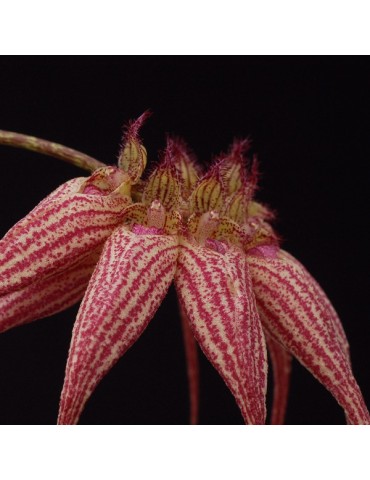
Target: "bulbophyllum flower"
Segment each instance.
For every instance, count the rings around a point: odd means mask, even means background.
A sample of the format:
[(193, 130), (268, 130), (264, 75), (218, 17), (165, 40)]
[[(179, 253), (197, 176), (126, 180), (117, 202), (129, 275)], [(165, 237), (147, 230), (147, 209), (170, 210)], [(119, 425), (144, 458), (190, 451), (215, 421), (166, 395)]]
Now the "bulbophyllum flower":
[(191, 401), (192, 423), (196, 423), (198, 404), (198, 368), (194, 337), (233, 394), (247, 424), (264, 424), (266, 420), (267, 350), (270, 355), (275, 381), (272, 423), (283, 423), (289, 386), (291, 361), (293, 355), (330, 391), (345, 411), (348, 424), (370, 424), (369, 414), (351, 370), (348, 343), (337, 315), (322, 289), (299, 262), (279, 247), (278, 239), (269, 223), (271, 212), (253, 199), (257, 183), (256, 162), (247, 160), (248, 142), (237, 142), (204, 173), (179, 141), (169, 140), (161, 161), (145, 182), (141, 179), (146, 163), (146, 152), (138, 136), (138, 129), (145, 118), (141, 118), (128, 127), (117, 167), (101, 167), (89, 177), (74, 179), (61, 186), (11, 229), (0, 242), (0, 331), (58, 312), (83, 298), (73, 330), (58, 418), (58, 424), (76, 424), (85, 404), (99, 382), (141, 334), (151, 320), (173, 281), (178, 294), (186, 348)]
[(55, 190), (12, 228), (3, 238), (0, 243), (0, 331), (52, 314), (69, 307), (81, 299), (87, 283), (99, 258), (104, 242), (122, 221), (124, 209), (131, 204), (131, 187), (137, 183), (146, 163), (146, 152), (138, 137), (138, 130), (145, 117), (140, 117), (137, 121), (132, 123), (126, 133), (125, 144), (121, 151), (120, 160), (121, 168), (106, 166), (102, 167), (96, 162), (93, 167), (99, 166), (89, 178), (81, 177), (70, 180)]

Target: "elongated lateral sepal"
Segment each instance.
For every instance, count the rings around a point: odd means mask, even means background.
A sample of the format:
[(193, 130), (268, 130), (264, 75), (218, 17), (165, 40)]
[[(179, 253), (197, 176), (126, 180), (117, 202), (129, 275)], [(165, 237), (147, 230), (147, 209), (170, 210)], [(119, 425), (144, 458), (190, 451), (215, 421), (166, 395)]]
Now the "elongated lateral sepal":
[[(340, 319), (332, 304), (319, 284), (303, 265), (299, 263), (302, 274), (306, 276), (307, 283), (311, 285), (315, 293), (316, 299), (321, 305), (322, 311), (325, 311), (327, 316), (330, 320), (335, 331), (337, 339), (345, 356), (350, 362), (350, 346)], [(289, 262), (297, 263), (297, 260), (289, 253), (281, 249), (279, 254), (281, 258)]]
[[(115, 190), (108, 192), (79, 193), (89, 179), (79, 179), (67, 183), (40, 203), (34, 210), (11, 229), (0, 242), (0, 295), (12, 292), (40, 279), (67, 268), (80, 258), (88, 255), (96, 248), (104, 242), (121, 221), (125, 208), (130, 204), (130, 198), (125, 195), (117, 194)], [(88, 190), (93, 186), (87, 185)], [(72, 187), (76, 189), (71, 191)]]
[(250, 255), (248, 258), (261, 320), (265, 328), (273, 338), (281, 344), (303, 364), (332, 394), (345, 411), (348, 422), (354, 424), (370, 424), (370, 418), (360, 390), (354, 378), (348, 356), (344, 349), (344, 341), (333, 318), (333, 310), (327, 308), (329, 300), (317, 295), (317, 287), (310, 280), (306, 271), (298, 261), (281, 251), (276, 258)]
[[(6, 239), (9, 243), (17, 239), (18, 236), (32, 228), (32, 222), (37, 220), (39, 216), (43, 214), (44, 209), (47, 203), (54, 201), (60, 201), (79, 191), (81, 187), (87, 179), (89, 177), (77, 177), (65, 182), (53, 191), (45, 198), (40, 201), (26, 216), (18, 221), (4, 236), (1, 240), (1, 244)], [(5, 250), (0, 250), (0, 260)]]
[(99, 247), (86, 257), (81, 260), (77, 260), (75, 264), (60, 272), (50, 276), (41, 278), (41, 279), (13, 292), (0, 296), (0, 333), (12, 328), (42, 318), (53, 315), (68, 308), (82, 299), (91, 276), (101, 253), (101, 247)]
[(139, 337), (150, 321), (166, 294), (174, 275), (178, 251), (177, 240), (175, 236), (132, 233), (122, 226), (115, 230), (106, 243), (99, 262), (91, 279), (74, 326), (61, 399), (58, 424), (76, 424), (87, 400), (99, 382), (116, 362)]
[(232, 247), (220, 249), (223, 253), (214, 249), (203, 247), (186, 239), (181, 239), (180, 244), (178, 266), (175, 279), (175, 284), (180, 300), (188, 318), (194, 334), (202, 350), (223, 378), (236, 400), (246, 423), (253, 424), (264, 424), (266, 414), (265, 401), (267, 370), (267, 359), (265, 341), (256, 306), (245, 256), (239, 249)]

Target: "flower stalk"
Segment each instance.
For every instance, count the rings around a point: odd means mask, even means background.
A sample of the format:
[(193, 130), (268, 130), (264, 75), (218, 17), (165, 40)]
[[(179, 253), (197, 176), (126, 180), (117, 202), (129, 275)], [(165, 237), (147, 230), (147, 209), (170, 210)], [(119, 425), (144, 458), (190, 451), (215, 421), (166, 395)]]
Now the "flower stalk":
[(33, 136), (26, 135), (15, 132), (0, 130), (0, 145), (2, 145), (29, 150), (64, 161), (82, 169), (92, 172), (99, 168), (107, 166), (105, 164), (94, 158), (81, 152), (65, 146), (58, 143), (52, 142)]

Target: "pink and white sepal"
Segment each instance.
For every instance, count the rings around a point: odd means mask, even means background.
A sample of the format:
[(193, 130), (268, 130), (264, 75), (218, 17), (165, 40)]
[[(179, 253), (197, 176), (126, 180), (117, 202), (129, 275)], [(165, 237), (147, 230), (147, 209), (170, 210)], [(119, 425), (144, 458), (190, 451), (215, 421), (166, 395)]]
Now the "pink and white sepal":
[(347, 422), (351, 424), (370, 424), (370, 416), (352, 371), (349, 356), (349, 347), (340, 320), (327, 297), (321, 288), (299, 261), (283, 250), (278, 250), (276, 255), (248, 255), (248, 263), (252, 278), (258, 309), (263, 327), (271, 338), (270, 349), (278, 391), (275, 401), (274, 423), (283, 419), (289, 385), (290, 367), (291, 354), (301, 362), (332, 394), (345, 411)]

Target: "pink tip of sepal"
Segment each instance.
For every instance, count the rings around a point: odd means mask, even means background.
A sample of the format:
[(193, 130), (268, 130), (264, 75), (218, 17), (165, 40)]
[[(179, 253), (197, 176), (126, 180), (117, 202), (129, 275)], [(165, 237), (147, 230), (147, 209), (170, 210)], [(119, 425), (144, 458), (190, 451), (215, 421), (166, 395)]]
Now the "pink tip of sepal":
[(152, 110), (148, 109), (142, 113), (137, 119), (129, 121), (124, 127), (124, 134), (123, 139), (124, 141), (131, 138), (138, 138), (139, 132), (139, 131), (147, 120), (152, 116)]

